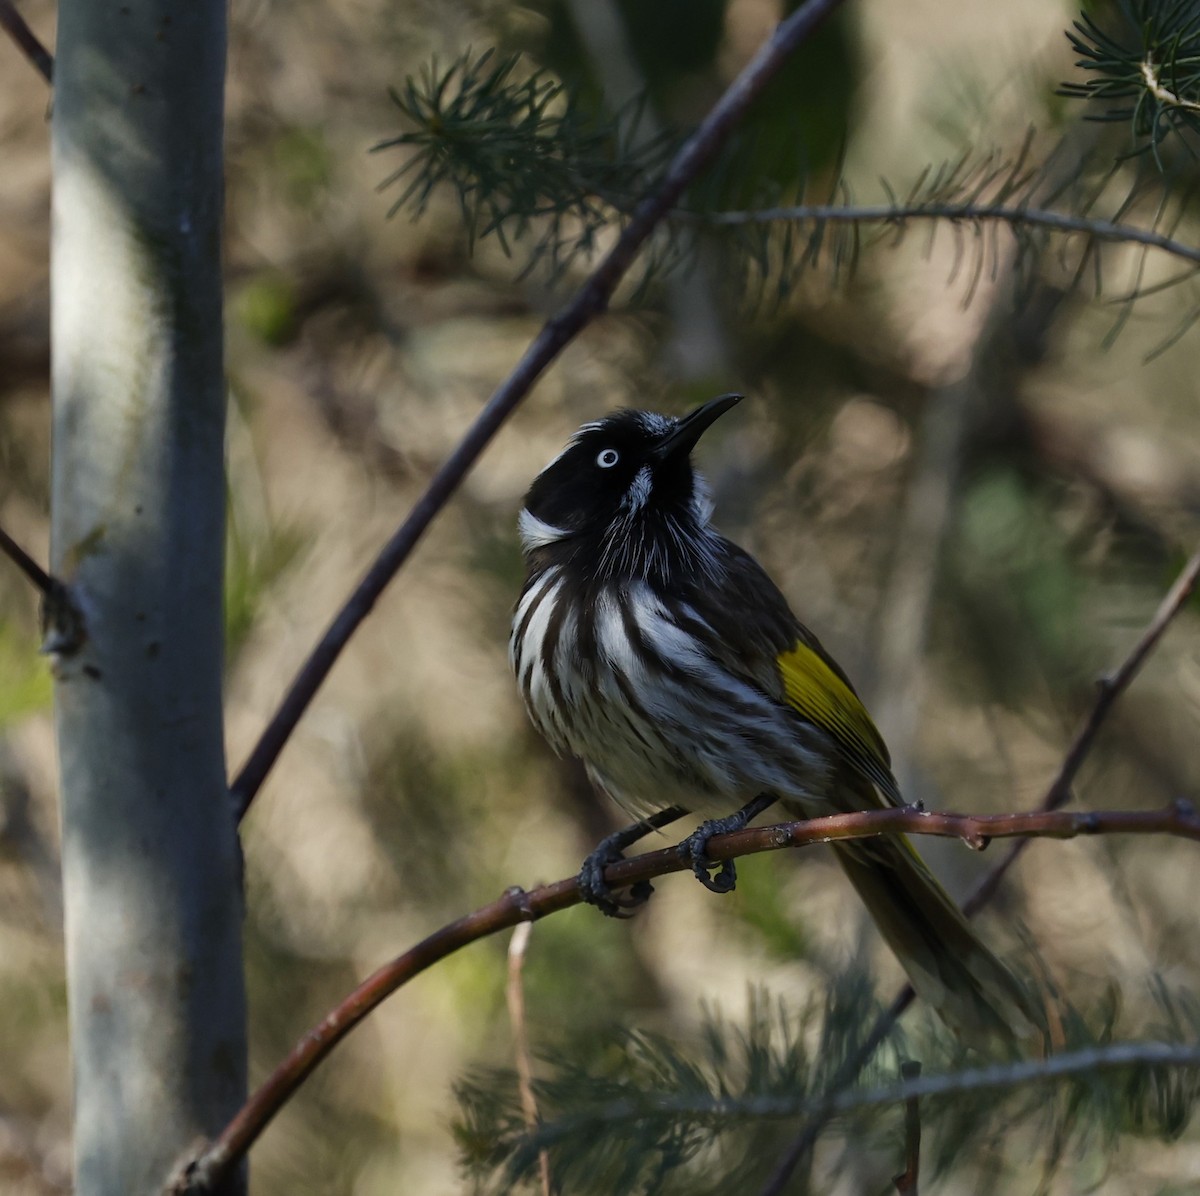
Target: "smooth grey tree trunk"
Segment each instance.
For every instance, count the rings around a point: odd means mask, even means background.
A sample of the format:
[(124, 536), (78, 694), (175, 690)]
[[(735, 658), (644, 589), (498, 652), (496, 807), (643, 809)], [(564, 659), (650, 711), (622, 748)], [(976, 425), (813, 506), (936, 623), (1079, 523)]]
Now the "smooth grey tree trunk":
[(53, 116), (53, 565), (83, 610), (88, 636), (82, 650), (57, 662), (56, 712), (61, 772), (67, 967), (75, 1094), (76, 1193), (80, 1196), (140, 1196), (157, 1191), (181, 1153), (222, 1126), (244, 1098), (246, 1060), (238, 845), (225, 786), (221, 711), (224, 398), (220, 261), (225, 0), (61, 0)]

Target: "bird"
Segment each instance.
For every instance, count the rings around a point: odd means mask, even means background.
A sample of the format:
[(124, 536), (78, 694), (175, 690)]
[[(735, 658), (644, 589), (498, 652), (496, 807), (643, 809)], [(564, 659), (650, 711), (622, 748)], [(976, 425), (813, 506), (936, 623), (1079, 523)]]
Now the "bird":
[[(519, 514), (518, 529), (527, 575), (513, 614), (508, 655), (531, 722), (558, 754), (580, 758), (593, 784), (639, 822), (602, 842), (579, 873), (583, 896), (612, 915), (646, 897), (645, 889), (623, 904), (606, 888), (602, 871), (641, 835), (685, 812), (708, 818), (681, 846), (699, 878), (716, 891), (732, 889), (736, 874), (730, 861), (712, 878), (704, 847), (711, 835), (738, 828), (776, 800), (795, 818), (904, 806), (883, 738), (843, 669), (801, 621), (756, 558), (714, 529), (711, 492), (691, 458), (703, 433), (743, 398), (726, 393), (679, 417), (626, 408), (583, 425), (531, 483)], [(1037, 1015), (1024, 987), (979, 936), (906, 838), (886, 836), (832, 844), (837, 860), (917, 992), (967, 1042), (1025, 1039), (1036, 1025)]]

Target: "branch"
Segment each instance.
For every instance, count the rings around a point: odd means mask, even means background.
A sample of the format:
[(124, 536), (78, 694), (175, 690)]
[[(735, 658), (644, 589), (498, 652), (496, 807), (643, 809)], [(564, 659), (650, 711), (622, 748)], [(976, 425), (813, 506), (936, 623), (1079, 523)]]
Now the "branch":
[(1180, 109), (1189, 113), (1200, 113), (1200, 103), (1181, 96), (1167, 88), (1161, 83), (1157, 66), (1149, 55), (1141, 64), (1140, 73), (1149, 94), (1162, 106)]
[(53, 81), (53, 57), (33, 32), (10, 0), (0, 0), (0, 26), (50, 85)]
[[(1055, 811), (1069, 799), (1072, 785), (1112, 705), (1125, 690), (1193, 592), (1200, 577), (1200, 547), (1190, 557), (1137, 641), (1116, 671), (1100, 679), (1098, 696), (1063, 758), (1063, 762), (1034, 817)], [(889, 1008), (879, 1018), (860, 1050), (844, 1064), (827, 1090), (825, 1106), (800, 1130), (758, 1196), (780, 1196), (797, 1165), (811, 1148), (824, 1125), (835, 1112), (838, 1092), (853, 1082), (881, 1044), (890, 1029), (915, 998), (913, 987), (905, 984)], [(982, 880), (963, 905), (964, 914), (973, 915), (990, 902), (1008, 872), (1026, 848), (1029, 840), (1020, 840)]]
[[(1131, 1068), (1200, 1068), (1200, 1045), (1161, 1041), (1109, 1043), (1024, 1061), (993, 1064), (923, 1077), (910, 1071), (912, 1065), (902, 1065), (902, 1078), (899, 1082), (840, 1093), (833, 1103), (835, 1113), (842, 1114), (895, 1105), (969, 1092), (1000, 1091), (1033, 1083), (1060, 1080), (1083, 1074)], [(776, 1094), (720, 1095), (685, 1093), (623, 1099), (587, 1109), (585, 1116), (590, 1127), (636, 1121), (654, 1113), (706, 1119), (785, 1119), (817, 1111), (821, 1103), (804, 1094)], [(537, 1137), (548, 1146), (578, 1127), (578, 1118), (553, 1122)], [(916, 1155), (910, 1155), (909, 1166), (915, 1168)], [(915, 1192), (913, 1186), (900, 1191)]]
[[(1141, 635), (1117, 670), (1101, 678), (1098, 683), (1098, 694), (1089, 713), (1068, 749), (1058, 772), (1041, 803), (1040, 811), (1055, 811), (1069, 800), (1073, 783), (1109, 712), (1116, 701), (1128, 687), (1173, 620), (1193, 593), (1200, 578), (1200, 548), (1196, 549), (1184, 566)], [(970, 916), (989, 902), (1006, 874), (1025, 849), (1026, 843), (1016, 843), (1006, 857), (987, 874), (964, 904), (964, 911)]]
[(968, 1092), (1006, 1089), (1033, 1082), (1061, 1079), (1086, 1073), (1133, 1067), (1200, 1067), (1200, 1045), (1165, 1042), (1125, 1042), (1106, 1044), (1014, 1063), (999, 1064), (913, 1079), (869, 1090), (843, 1093), (836, 1102), (835, 1112), (842, 1113), (910, 1100)]
[[(528, 891), (512, 887), (498, 900), (442, 928), (376, 971), (305, 1035), (213, 1143), (176, 1178), (168, 1191), (178, 1196), (211, 1191), (247, 1151), (273, 1117), (336, 1044), (385, 999), (417, 975), (464, 946), (523, 922), (536, 920), (582, 902), (577, 878), (569, 878)], [(926, 811), (911, 807), (864, 811), (754, 828), (712, 838), (705, 851), (715, 862), (785, 848), (893, 834), (916, 834), (961, 839), (980, 851), (993, 839), (1027, 836), (1060, 839), (1099, 834), (1168, 834), (1200, 842), (1200, 814), (1184, 801), (1161, 810), (1117, 812), (1037, 812), (981, 816)], [(616, 890), (691, 867), (674, 846), (609, 865), (604, 880)], [(839, 1109), (836, 1096), (827, 1104), (831, 1114)]]
[(1043, 227), (1063, 234), (1080, 233), (1101, 241), (1138, 244), (1157, 249), (1200, 266), (1200, 248), (1157, 232), (1132, 225), (1021, 205), (986, 204), (965, 200), (958, 202), (864, 205), (802, 205), (747, 211), (732, 211), (707, 214), (688, 214), (688, 220), (723, 226), (747, 226), (786, 222), (792, 223), (819, 222), (851, 224), (874, 223), (900, 225), (911, 220), (920, 220), (976, 223), (996, 221), (1016, 226)]
[(86, 622), (83, 613), (68, 586), (45, 570), (0, 527), (0, 551), (11, 560), (42, 594), (42, 622), (43, 640), (40, 651), (45, 655), (60, 658), (71, 657), (82, 647), (87, 638)]
[(617, 285), (633, 263), (640, 248), (727, 139), (756, 97), (840, 0), (810, 0), (783, 21), (736, 78), (674, 158), (657, 190), (639, 203), (613, 248), (558, 315), (548, 320), (507, 379), (495, 391), (466, 435), (435, 475), (422, 496), (341, 609), (304, 665), (231, 787), (238, 818), (242, 818), (311, 701), (351, 637), (507, 417), (524, 398), (536, 380), (588, 323), (604, 312)]
[[(0, 528), (0, 549), (25, 575), (34, 586), (40, 591), (44, 598), (50, 598), (59, 583), (39, 565), (34, 561), (32, 557), (11, 538), (7, 532)], [(0, 15), (3, 10), (4, 0), (0, 0)]]

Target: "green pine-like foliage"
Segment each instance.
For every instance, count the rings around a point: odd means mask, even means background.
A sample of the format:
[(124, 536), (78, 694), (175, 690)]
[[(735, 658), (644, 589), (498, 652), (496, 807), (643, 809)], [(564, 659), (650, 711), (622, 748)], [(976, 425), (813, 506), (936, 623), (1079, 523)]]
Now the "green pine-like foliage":
[(834, 980), (825, 996), (798, 1009), (785, 997), (752, 990), (740, 1022), (710, 1011), (694, 1039), (616, 1030), (586, 1058), (548, 1053), (534, 1087), (540, 1122), (527, 1125), (514, 1073), (494, 1070), (473, 1075), (458, 1087), (462, 1116), (457, 1132), (464, 1167), (482, 1193), (509, 1191), (537, 1178), (540, 1152), (546, 1152), (556, 1190), (582, 1194), (759, 1192), (790, 1147), (807, 1136), (821, 1148), (804, 1150), (791, 1191), (823, 1191), (849, 1165), (877, 1191), (904, 1168), (906, 1103), (915, 1098), (924, 1140), (923, 1176), (929, 1183), (952, 1176), (973, 1191), (1005, 1190), (1005, 1183), (1033, 1174), (1043, 1188), (1064, 1171), (1080, 1186), (1101, 1180), (1106, 1157), (1121, 1134), (1171, 1141), (1184, 1132), (1200, 1094), (1200, 1003), (1155, 981), (1152, 1016), (1133, 1039), (1117, 1041), (1118, 1000), (1111, 990), (1089, 1011), (1059, 1008), (1058, 1040), (1047, 1058), (983, 1057), (964, 1048), (931, 1018), (917, 1017), (908, 1025), (892, 1023), (862, 969), (852, 965)]
[[(1058, 93), (1083, 106), (1052, 110), (1012, 148), (970, 146), (951, 160), (924, 167), (906, 185), (883, 179), (867, 188), (837, 168), (783, 177), (763, 168), (754, 147), (779, 132), (748, 121), (663, 227), (644, 257), (639, 292), (702, 252), (716, 255), (718, 273), (752, 306), (784, 303), (807, 275), (817, 271), (837, 281), (853, 277), (866, 249), (895, 245), (914, 228), (953, 236), (958, 255), (949, 282), (966, 279), (966, 302), (982, 277), (1001, 268), (997, 227), (1008, 229), (1016, 251), (1011, 267), (1030, 283), (1047, 257), (1057, 257), (1074, 286), (1115, 299), (1114, 336), (1128, 319), (1133, 303), (1150, 292), (1194, 283), (1200, 255), (1186, 236), (1175, 236), (1193, 215), (1192, 164), (1200, 105), (1200, 5), (1143, 0), (1083, 14), (1068, 33), (1082, 76), (1063, 83)], [(402, 150), (408, 155), (379, 185), (384, 190), (404, 184), (389, 210), (420, 217), (439, 188), (455, 195), (470, 244), (494, 236), (526, 275), (541, 270), (553, 282), (592, 262), (605, 232), (622, 226), (684, 139), (685, 131), (645, 133), (643, 101), (609, 113), (594, 95), (578, 94), (519, 54), (488, 50), (429, 67), (392, 94), (406, 129), (374, 146), (376, 152)], [(1112, 283), (1105, 246), (1133, 245), (1143, 262), (1151, 252), (1170, 254), (1180, 263), (1168, 282), (1142, 287), (1142, 267)], [(1117, 143), (1105, 138), (1085, 144), (1063, 121), (1075, 115), (1128, 126)], [(1200, 302), (1190, 300), (1160, 346), (1169, 348), (1200, 316)]]

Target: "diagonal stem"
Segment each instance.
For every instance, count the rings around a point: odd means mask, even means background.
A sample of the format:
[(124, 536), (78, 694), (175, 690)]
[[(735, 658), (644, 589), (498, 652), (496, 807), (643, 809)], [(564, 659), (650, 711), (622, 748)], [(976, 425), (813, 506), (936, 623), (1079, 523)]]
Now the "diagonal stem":
[[(1048, 789), (1039, 809), (1046, 812), (1060, 809), (1070, 798), (1074, 781), (1100, 730), (1102, 724), (1118, 698), (1128, 687), (1173, 620), (1191, 596), (1200, 580), (1200, 547), (1186, 563), (1133, 647), (1116, 671), (1099, 679), (1097, 698), (1066, 753), (1058, 773)], [(989, 903), (1005, 876), (1026, 848), (1027, 839), (1013, 844), (1006, 856), (984, 876), (975, 890), (963, 904), (964, 911), (970, 916)]]
[[(0, 528), (0, 549), (25, 575), (34, 586), (42, 593), (43, 597), (48, 598), (52, 595), (56, 587), (55, 580), (22, 548), (11, 537), (7, 532)], [(1, 7), (4, 0), (0, 0)]]
[(432, 479), (427, 489), (345, 603), (302, 668), (230, 788), (239, 820), (246, 812), (299, 721), (348, 642), (487, 445), (540, 376), (585, 326), (605, 311), (616, 287), (633, 263), (643, 244), (721, 147), (756, 98), (810, 34), (839, 4), (841, 0), (810, 0), (783, 21), (736, 78), (674, 158), (657, 189), (638, 204), (615, 245), (559, 314), (548, 320), (507, 379), (495, 391), (463, 439)]
[[(1071, 794), (1071, 787), (1098, 734), (1102, 724), (1118, 697), (1124, 692), (1195, 589), (1200, 575), (1200, 548), (1196, 550), (1184, 566), (1141, 635), (1116, 671), (1100, 679), (1098, 695), (1067, 751), (1058, 772), (1036, 812), (1049, 816), (1065, 804)], [(886, 1037), (891, 1028), (916, 997), (911, 985), (905, 985), (888, 1009), (879, 1018), (861, 1048), (847, 1060), (827, 1090), (825, 1101), (818, 1112), (809, 1118), (781, 1158), (758, 1196), (780, 1196), (801, 1160), (810, 1152), (819, 1134), (836, 1110), (837, 1095), (854, 1081)], [(1004, 858), (984, 876), (975, 890), (963, 904), (963, 911), (970, 917), (990, 902), (1010, 869), (1028, 846), (1028, 838), (1016, 841)]]
[(53, 82), (53, 57), (37, 37), (16, 9), (11, 0), (0, 0), (0, 26), (43, 77), (48, 84)]

